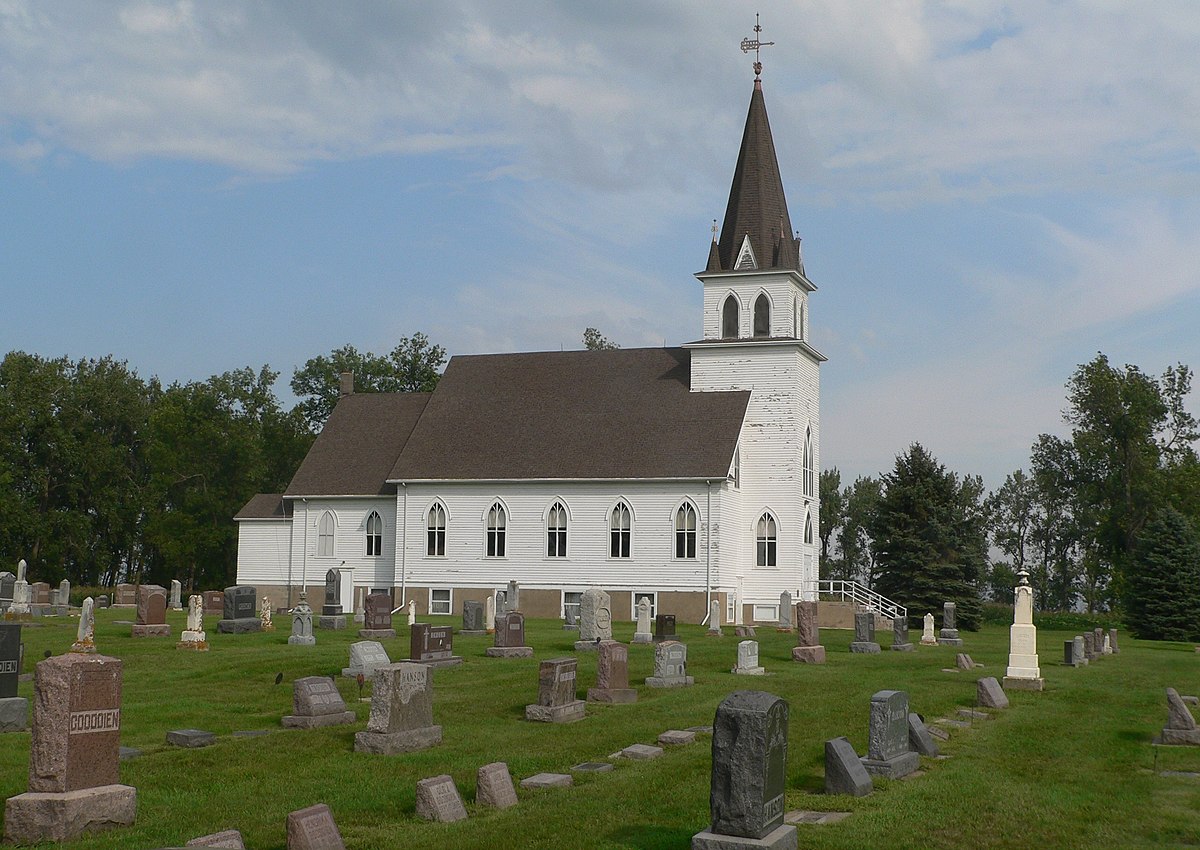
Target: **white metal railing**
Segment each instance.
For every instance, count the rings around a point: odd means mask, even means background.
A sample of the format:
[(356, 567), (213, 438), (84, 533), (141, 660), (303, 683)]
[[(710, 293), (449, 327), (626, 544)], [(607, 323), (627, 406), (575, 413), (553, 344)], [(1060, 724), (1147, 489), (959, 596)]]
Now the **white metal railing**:
[(894, 619), (907, 617), (907, 608), (853, 581), (837, 580), (821, 580), (814, 582), (808, 582), (803, 589), (810, 594), (836, 596), (843, 601), (851, 600), (854, 604), (875, 612), (881, 616)]

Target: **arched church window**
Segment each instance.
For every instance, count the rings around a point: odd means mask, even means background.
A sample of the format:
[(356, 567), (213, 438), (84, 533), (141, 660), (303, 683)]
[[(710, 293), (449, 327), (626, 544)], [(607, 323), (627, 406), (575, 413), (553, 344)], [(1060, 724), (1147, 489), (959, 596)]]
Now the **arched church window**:
[(565, 508), (560, 502), (556, 502), (551, 508), (547, 518), (547, 557), (567, 557), (567, 513)]
[(610, 558), (629, 558), (631, 547), (631, 513), (627, 505), (623, 502), (617, 504), (612, 511), (610, 521)]
[(754, 312), (753, 335), (756, 337), (766, 337), (770, 336), (770, 303), (768, 298), (764, 292), (757, 297), (754, 307)]
[(382, 553), (382, 544), (383, 522), (378, 512), (372, 511), (368, 516), (366, 522), (366, 554), (369, 556), (380, 556)]
[(721, 337), (725, 339), (733, 339), (739, 336), (740, 325), (739, 306), (737, 298), (731, 293), (725, 300), (722, 310), (722, 324)]
[(506, 513), (503, 505), (497, 502), (489, 509), (487, 521), (486, 552), (487, 557), (504, 557), (506, 546)]
[(697, 517), (695, 509), (691, 503), (685, 503), (677, 509), (675, 520), (675, 557), (681, 559), (692, 559), (696, 558), (697, 528)]
[(325, 511), (321, 516), (318, 523), (317, 552), (317, 557), (332, 557), (334, 548), (334, 531), (335, 525), (333, 514), (329, 511)]
[(777, 524), (770, 512), (764, 512), (757, 522), (756, 537), (756, 562), (758, 567), (777, 567)]
[(814, 494), (814, 467), (811, 425), (806, 431), (803, 453), (803, 489), (804, 495), (811, 496)]
[(804, 543), (812, 545), (813, 541), (813, 526), (811, 512), (806, 512), (805, 528), (804, 533)]
[(427, 533), (427, 556), (434, 557), (444, 557), (446, 542), (446, 513), (444, 507), (439, 503), (432, 506), (428, 512)]

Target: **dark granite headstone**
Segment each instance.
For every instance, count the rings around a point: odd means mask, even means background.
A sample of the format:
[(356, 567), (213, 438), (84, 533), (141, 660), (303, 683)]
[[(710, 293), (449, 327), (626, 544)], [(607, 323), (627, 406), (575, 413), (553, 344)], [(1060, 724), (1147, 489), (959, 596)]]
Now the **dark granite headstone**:
[(515, 611), (496, 618), (494, 645), (500, 647), (525, 647), (525, 636), (524, 615)]
[(531, 720), (557, 723), (570, 722), (582, 719), (585, 714), (585, 702), (576, 699), (576, 684), (577, 660), (571, 656), (541, 661), (539, 668), (539, 682), (538, 703), (526, 706), (526, 719)]
[(870, 795), (873, 790), (873, 782), (847, 738), (841, 737), (825, 741), (825, 794), (845, 794), (858, 797)]
[(126, 583), (122, 583), (117, 585), (115, 589), (114, 602), (114, 606), (127, 606), (132, 607), (136, 605), (136, 585)]
[(891, 646), (891, 650), (896, 651), (913, 651), (913, 646), (909, 639), (909, 627), (907, 617), (898, 615), (893, 620), (893, 637)]
[(677, 640), (676, 629), (676, 616), (672, 614), (659, 614), (655, 616), (654, 639), (655, 643)]
[(649, 687), (662, 688), (691, 686), (694, 682), (693, 677), (687, 675), (687, 645), (677, 641), (664, 641), (655, 645), (655, 658), (654, 675), (646, 678), (645, 682)]
[(217, 624), (218, 632), (235, 634), (261, 631), (261, 622), (257, 612), (256, 593), (255, 586), (228, 586), (224, 592), (223, 618)]
[(385, 593), (372, 593), (367, 596), (364, 605), (364, 618), (362, 631), (367, 633), (359, 636), (388, 637), (395, 637), (395, 631), (393, 625), (392, 604), (393, 600), (391, 594)]
[(911, 748), (919, 754), (929, 757), (937, 757), (939, 753), (937, 746), (924, 723), (916, 713), (910, 712), (908, 716), (909, 744)]
[(854, 614), (855, 624), (855, 639), (850, 645), (850, 652), (855, 653), (863, 653), (874, 654), (880, 652), (880, 646), (875, 640), (875, 614), (870, 611), (859, 611)]
[(466, 599), (463, 603), (462, 615), (463, 619), (460, 633), (471, 634), (476, 636), (485, 634), (487, 630), (485, 619), (485, 603), (478, 601)]
[(796, 614), (797, 644), (792, 650), (792, 660), (803, 663), (820, 664), (826, 663), (826, 649), (820, 645), (820, 637), (818, 623), (818, 605), (816, 601), (802, 601), (795, 604)]
[(325, 596), (322, 611), (322, 616), (338, 616), (344, 614), (340, 598), (340, 576), (339, 571), (330, 568), (325, 575)]
[(419, 623), (412, 626), (410, 638), (410, 657), (413, 662), (424, 663), (447, 661), (453, 658), (452, 637), (452, 630), (451, 626), (434, 625), (426, 623)]
[(963, 644), (956, 626), (956, 602), (945, 602), (943, 610), (943, 625), (937, 641), (939, 645), (962, 646)]
[(587, 701), (625, 704), (635, 702), (637, 698), (637, 691), (629, 687), (628, 674), (628, 648), (622, 643), (615, 641), (601, 641), (598, 648), (597, 681), (596, 687), (587, 689)]
[(21, 666), (21, 625), (17, 623), (0, 624), (0, 699), (16, 698), (18, 693), (18, 682)]
[(221, 618), (224, 614), (224, 591), (205, 591), (201, 594), (203, 599), (203, 612), (205, 617), (214, 617)]
[(919, 756), (911, 750), (909, 742), (908, 713), (908, 694), (902, 691), (882, 690), (872, 696), (870, 710), (868, 753), (861, 761), (868, 773), (893, 778), (900, 778), (916, 770), (919, 765)]
[(166, 609), (166, 590), (160, 586), (154, 585), (141, 585), (138, 591), (138, 598), (136, 618), (136, 623), (140, 625), (161, 625), (166, 623), (165, 615)]
[(760, 691), (737, 691), (725, 698), (717, 709), (713, 727), (710, 802), (712, 821), (710, 829), (693, 837), (693, 848), (718, 847), (721, 835), (757, 840), (769, 847), (795, 846), (795, 827), (784, 824), (788, 722), (788, 703), (778, 696)]
[(13, 599), (13, 594), (16, 578), (15, 574), (8, 571), (0, 572), (0, 607), (7, 608), (11, 603)]
[(289, 813), (286, 820), (287, 845), (288, 850), (345, 850), (345, 845), (341, 837), (328, 806), (324, 803)]
[(343, 699), (332, 679), (324, 676), (310, 676), (297, 679), (294, 683), (294, 694), (293, 698), (294, 714), (282, 718), (282, 725), (291, 728), (312, 728), (356, 722), (356, 715), (347, 709)]

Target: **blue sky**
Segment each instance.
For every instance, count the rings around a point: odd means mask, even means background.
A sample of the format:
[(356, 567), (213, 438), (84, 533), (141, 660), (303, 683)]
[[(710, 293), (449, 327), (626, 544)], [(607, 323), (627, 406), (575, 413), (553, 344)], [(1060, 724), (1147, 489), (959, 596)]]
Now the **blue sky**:
[(677, 344), (700, 336), (700, 283), (712, 219), (722, 218), (754, 73), (738, 46), (762, 11), (765, 95), (792, 215), (814, 283), (810, 330), (829, 361), (822, 369), (822, 466), (839, 466), (845, 480), (890, 469), (896, 454), (917, 439), (951, 468), (999, 486), (1041, 432), (1062, 432), (1063, 383), (1098, 351), (1156, 374), (1177, 361), (1200, 367), (1200, 4), (1181, 2), (762, 3), (678, 2), (545, 3), (110, 2), (0, 0), (0, 273), (4, 305), (0, 347), (74, 358), (111, 354), (165, 381), (201, 379), (239, 366), (269, 364), (287, 378), (307, 359), (347, 343), (381, 353), (417, 330), (458, 354), (576, 348), (590, 325), (626, 347)]

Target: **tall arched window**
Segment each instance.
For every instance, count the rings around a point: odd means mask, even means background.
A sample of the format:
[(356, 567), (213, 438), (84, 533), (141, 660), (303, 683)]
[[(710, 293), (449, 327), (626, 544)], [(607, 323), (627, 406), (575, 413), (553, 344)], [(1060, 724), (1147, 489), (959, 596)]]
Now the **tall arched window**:
[(612, 511), (610, 519), (610, 558), (629, 558), (631, 549), (631, 514), (627, 505), (623, 502), (617, 504)]
[(811, 426), (806, 429), (806, 433), (803, 452), (803, 489), (804, 495), (810, 496), (814, 495), (814, 465)]
[(805, 307), (802, 303), (799, 308), (798, 324), (796, 336), (800, 339), (805, 339)]
[(446, 533), (446, 513), (444, 507), (439, 503), (432, 506), (429, 511), (427, 525), (427, 556), (436, 557), (445, 557)]
[(567, 557), (567, 513), (565, 508), (560, 502), (556, 502), (551, 508), (547, 518), (547, 557)]
[(365, 526), (366, 532), (366, 554), (369, 556), (380, 556), (382, 553), (382, 546), (383, 524), (381, 517), (377, 512), (373, 511), (368, 515)]
[(811, 515), (811, 512), (806, 512), (805, 528), (804, 533), (804, 543), (809, 544), (813, 544), (813, 527)]
[(721, 338), (732, 339), (739, 337), (740, 324), (739, 305), (735, 296), (731, 293), (725, 300), (722, 310)]
[(758, 519), (756, 533), (756, 562), (758, 567), (777, 567), (777, 527), (775, 519), (770, 512), (766, 512)]
[(326, 511), (321, 516), (318, 524), (317, 557), (332, 557), (334, 553), (334, 534), (335, 524), (332, 512)]
[(685, 503), (678, 508), (675, 518), (675, 558), (686, 559), (696, 558), (697, 529), (697, 516), (694, 507), (689, 503)]
[(503, 505), (497, 502), (489, 509), (487, 519), (486, 552), (487, 557), (504, 557), (506, 546), (506, 513)]
[(754, 310), (753, 336), (758, 337), (770, 337), (770, 302), (765, 293), (761, 293), (755, 301)]

